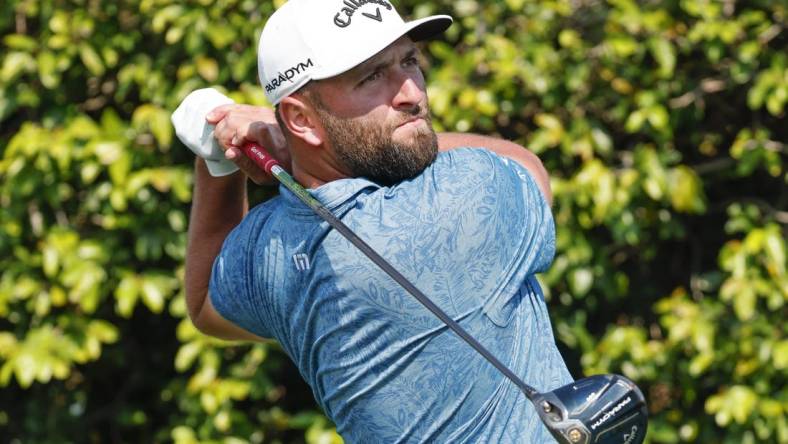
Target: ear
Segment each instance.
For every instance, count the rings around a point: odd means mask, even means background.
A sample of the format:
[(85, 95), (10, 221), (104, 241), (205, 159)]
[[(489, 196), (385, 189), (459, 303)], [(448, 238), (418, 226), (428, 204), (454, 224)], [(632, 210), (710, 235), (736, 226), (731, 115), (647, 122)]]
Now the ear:
[(293, 136), (304, 141), (307, 145), (318, 146), (323, 145), (326, 141), (324, 129), (320, 123), (316, 113), (310, 104), (298, 95), (292, 95), (283, 99), (279, 104), (279, 111), (283, 122)]

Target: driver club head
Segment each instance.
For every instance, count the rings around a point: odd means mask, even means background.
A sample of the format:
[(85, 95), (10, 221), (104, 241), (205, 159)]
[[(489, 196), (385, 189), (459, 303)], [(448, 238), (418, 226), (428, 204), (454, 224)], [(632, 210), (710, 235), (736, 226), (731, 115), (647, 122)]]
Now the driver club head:
[(597, 375), (582, 379), (546, 393), (541, 393), (534, 398), (533, 402), (543, 422), (556, 440), (562, 444), (641, 444), (645, 438), (647, 426), (647, 409), (645, 400), (640, 390), (631, 380), (619, 375)]

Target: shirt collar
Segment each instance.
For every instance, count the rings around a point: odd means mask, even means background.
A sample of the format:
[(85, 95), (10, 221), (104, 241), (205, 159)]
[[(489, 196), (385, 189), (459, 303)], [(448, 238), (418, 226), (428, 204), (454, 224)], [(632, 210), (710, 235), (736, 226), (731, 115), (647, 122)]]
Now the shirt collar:
[[(333, 181), (325, 184), (315, 189), (309, 189), (308, 192), (331, 211), (336, 212), (346, 203), (354, 201), (354, 197), (366, 190), (373, 191), (381, 188), (381, 186), (365, 178), (348, 178)], [(284, 186), (280, 184), (279, 191), (286, 206), (296, 214), (315, 214), (312, 210), (300, 201), (298, 197)]]

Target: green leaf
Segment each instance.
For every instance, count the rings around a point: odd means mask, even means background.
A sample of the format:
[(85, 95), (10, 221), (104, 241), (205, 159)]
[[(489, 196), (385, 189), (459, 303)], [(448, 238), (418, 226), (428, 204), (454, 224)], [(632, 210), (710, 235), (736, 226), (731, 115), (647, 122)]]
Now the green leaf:
[(737, 316), (740, 320), (745, 321), (752, 319), (755, 313), (755, 308), (757, 300), (757, 295), (754, 289), (749, 285), (743, 285), (739, 287), (739, 291), (733, 296), (734, 310)]
[(237, 41), (238, 35), (234, 28), (225, 24), (210, 22), (206, 29), (206, 34), (211, 43), (215, 48), (220, 50), (224, 49), (233, 42)]
[(67, 11), (61, 10), (56, 10), (49, 22), (49, 28), (52, 32), (60, 34), (69, 33), (69, 25), (72, 19)]
[(102, 320), (94, 320), (90, 322), (87, 330), (89, 335), (94, 337), (103, 343), (113, 343), (117, 341), (119, 335), (117, 327), (110, 323)]
[(541, 113), (536, 115), (534, 120), (538, 126), (542, 128), (547, 139), (547, 144), (550, 146), (554, 146), (559, 144), (564, 136), (565, 132), (565, 129), (563, 124), (557, 116), (545, 113)]
[(761, 399), (759, 406), (759, 410), (764, 416), (772, 418), (779, 418), (784, 416), (786, 410), (779, 401), (772, 400), (768, 399)]
[(112, 141), (98, 141), (91, 144), (88, 148), (95, 153), (100, 163), (106, 166), (108, 166), (118, 161), (123, 154), (124, 148), (121, 143)]
[(38, 45), (37, 41), (31, 37), (23, 34), (10, 34), (3, 37), (3, 42), (9, 49), (16, 50), (29, 53), (33, 52), (37, 49)]
[(105, 67), (103, 62), (97, 52), (87, 43), (82, 43), (79, 47), (79, 54), (83, 63), (94, 76), (102, 76), (105, 72)]
[(141, 287), (139, 280), (136, 276), (128, 275), (122, 279), (115, 291), (116, 306), (116, 312), (125, 318), (129, 318), (132, 314), (140, 293)]
[(626, 122), (625, 127), (628, 132), (633, 133), (638, 132), (646, 121), (647, 115), (644, 111), (640, 110), (636, 110), (630, 114)]
[(569, 277), (569, 281), (573, 294), (578, 297), (581, 297), (587, 294), (591, 287), (594, 281), (593, 273), (590, 269), (582, 268), (574, 270)]
[(199, 75), (209, 82), (214, 82), (218, 79), (219, 71), (218, 62), (217, 64), (216, 60), (211, 58), (202, 56), (197, 56), (196, 63), (197, 71)]
[(170, 113), (161, 108), (151, 104), (145, 104), (137, 108), (134, 113), (132, 119), (133, 125), (140, 130), (149, 129), (156, 139), (162, 149), (168, 150), (172, 144), (173, 132), (172, 124), (170, 120)]
[(153, 16), (152, 25), (153, 32), (159, 33), (163, 32), (167, 25), (175, 20), (179, 17), (181, 17), (184, 12), (183, 6), (179, 4), (172, 4), (158, 10)]
[(55, 276), (59, 270), (59, 254), (56, 248), (49, 246), (44, 246), (42, 253), (42, 261), (43, 269), (45, 276), (51, 278)]
[(627, 36), (620, 35), (615, 37), (607, 39), (607, 43), (616, 55), (616, 56), (624, 58), (628, 57), (636, 53), (638, 49), (638, 43), (633, 39)]
[(190, 428), (185, 426), (178, 426), (173, 428), (171, 433), (171, 437), (174, 443), (175, 444), (197, 444), (200, 442), (197, 438), (194, 431)]
[(101, 172), (101, 168), (99, 164), (95, 162), (87, 162), (83, 164), (80, 170), (80, 175), (82, 182), (86, 185), (92, 184)]
[(198, 342), (190, 342), (180, 347), (176, 355), (175, 362), (176, 371), (183, 372), (190, 368), (198, 356), (202, 349), (202, 345)]
[(47, 88), (52, 89), (58, 86), (60, 82), (60, 74), (57, 68), (57, 61), (55, 55), (49, 51), (42, 51), (38, 56), (37, 64), (38, 68), (39, 77), (43, 86)]
[(659, 65), (659, 75), (663, 78), (669, 78), (673, 76), (676, 64), (676, 51), (673, 45), (665, 38), (653, 38), (649, 40), (649, 48), (654, 58)]
[(773, 353), (773, 359), (774, 365), (777, 370), (784, 370), (788, 369), (788, 340), (782, 340), (777, 343), (774, 348)]
[(669, 173), (669, 192), (672, 205), (677, 211), (687, 213), (702, 213), (706, 211), (705, 195), (702, 188), (702, 182), (699, 176), (690, 168), (682, 165), (675, 168)]
[(35, 379), (39, 367), (39, 363), (34, 357), (27, 353), (22, 353), (17, 355), (14, 362), (14, 368), (17, 381), (22, 388), (29, 388)]
[(569, 29), (563, 29), (559, 34), (558, 40), (561, 46), (568, 48), (580, 48), (582, 45), (582, 39), (577, 31)]
[(785, 238), (780, 228), (776, 225), (769, 225), (765, 231), (764, 250), (768, 259), (767, 268), (771, 275), (776, 276), (785, 276), (786, 272), (786, 243)]
[(6, 358), (14, 353), (17, 349), (17, 342), (16, 338), (12, 333), (6, 332), (0, 332), (0, 357)]
[(132, 169), (132, 158), (131, 154), (124, 150), (118, 159), (110, 164), (109, 167), (110, 178), (114, 184), (121, 186), (126, 183), (127, 180)]
[(714, 360), (714, 353), (701, 353), (694, 357), (690, 362), (689, 373), (693, 376), (699, 376), (705, 372), (712, 364)]
[(768, 111), (774, 116), (779, 116), (783, 114), (784, 109), (786, 101), (788, 101), (788, 86), (783, 85), (775, 88), (770, 95), (766, 98), (766, 106)]
[(657, 105), (649, 108), (646, 113), (649, 123), (656, 129), (661, 130), (665, 130), (669, 128), (669, 115), (666, 109), (662, 106)]
[(15, 80), (24, 73), (33, 72), (36, 68), (36, 62), (30, 54), (22, 52), (10, 52), (4, 57), (2, 68), (0, 68), (0, 82), (8, 84)]
[(591, 133), (594, 143), (598, 151), (602, 154), (606, 154), (610, 153), (613, 147), (613, 142), (610, 136), (606, 132), (599, 128), (594, 128)]
[(164, 304), (164, 292), (161, 286), (157, 285), (154, 281), (147, 280), (143, 280), (142, 291), (143, 301), (153, 313), (159, 313), (163, 310)]
[(149, 309), (155, 313), (161, 313), (163, 309), (165, 300), (173, 290), (176, 284), (174, 279), (162, 276), (150, 275), (142, 277), (142, 284), (141, 293), (143, 301)]

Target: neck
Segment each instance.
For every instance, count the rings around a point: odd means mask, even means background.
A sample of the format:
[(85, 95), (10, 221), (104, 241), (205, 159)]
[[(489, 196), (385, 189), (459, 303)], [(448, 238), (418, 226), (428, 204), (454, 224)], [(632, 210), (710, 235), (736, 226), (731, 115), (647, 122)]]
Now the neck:
[(294, 179), (305, 188), (310, 189), (315, 189), (327, 183), (338, 180), (352, 177), (349, 173), (344, 170), (334, 158), (328, 155), (328, 151), (323, 147), (316, 148), (309, 147), (304, 150), (293, 150), (291, 168)]

